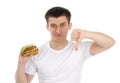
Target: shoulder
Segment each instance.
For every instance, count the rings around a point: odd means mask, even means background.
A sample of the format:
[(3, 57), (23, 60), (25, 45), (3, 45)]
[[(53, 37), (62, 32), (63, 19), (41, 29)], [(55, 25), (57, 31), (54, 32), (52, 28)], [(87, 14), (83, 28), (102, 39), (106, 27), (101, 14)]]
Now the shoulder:
[(38, 49), (41, 50), (47, 47), (48, 47), (49, 42), (45, 42), (45, 43), (38, 45)]

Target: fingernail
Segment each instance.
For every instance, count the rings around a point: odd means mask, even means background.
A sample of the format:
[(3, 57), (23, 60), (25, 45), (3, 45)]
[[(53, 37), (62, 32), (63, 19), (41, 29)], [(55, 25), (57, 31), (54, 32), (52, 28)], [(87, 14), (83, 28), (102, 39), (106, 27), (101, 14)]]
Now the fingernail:
[(79, 49), (75, 48), (76, 51)]

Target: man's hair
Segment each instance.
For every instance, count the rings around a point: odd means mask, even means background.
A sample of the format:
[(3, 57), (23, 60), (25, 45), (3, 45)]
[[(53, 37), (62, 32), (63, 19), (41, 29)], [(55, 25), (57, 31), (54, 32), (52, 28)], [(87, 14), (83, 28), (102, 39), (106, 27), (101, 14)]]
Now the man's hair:
[(50, 17), (55, 17), (56, 18), (62, 16), (66, 16), (66, 17), (68, 21), (68, 23), (70, 23), (71, 15), (70, 11), (68, 9), (61, 7), (53, 7), (47, 11), (45, 15), (45, 18), (48, 23), (49, 16)]

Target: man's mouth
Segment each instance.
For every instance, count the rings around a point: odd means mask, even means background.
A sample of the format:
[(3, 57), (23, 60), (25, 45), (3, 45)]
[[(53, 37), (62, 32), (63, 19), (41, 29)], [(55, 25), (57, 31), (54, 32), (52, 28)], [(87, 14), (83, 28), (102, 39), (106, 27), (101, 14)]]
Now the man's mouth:
[(61, 37), (63, 35), (61, 34), (55, 34), (56, 37)]

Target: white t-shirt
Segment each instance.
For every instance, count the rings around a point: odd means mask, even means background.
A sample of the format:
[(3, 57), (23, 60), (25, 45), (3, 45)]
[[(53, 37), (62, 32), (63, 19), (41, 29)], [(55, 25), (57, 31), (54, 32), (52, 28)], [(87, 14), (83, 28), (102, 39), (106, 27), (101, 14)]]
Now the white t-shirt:
[(25, 72), (29, 74), (34, 75), (37, 71), (39, 82), (40, 83), (80, 83), (81, 71), (83, 64), (86, 59), (90, 57), (89, 51), (90, 49), (90, 45), (91, 47), (92, 43), (91, 41), (81, 42), (79, 47), (78, 51), (75, 51), (75, 43), (74, 43), (70, 41), (69, 40), (67, 46), (63, 49), (59, 51), (54, 50), (50, 47), (48, 42), (43, 45), (39, 47), (40, 53), (37, 55), (32, 57), (26, 64)]

